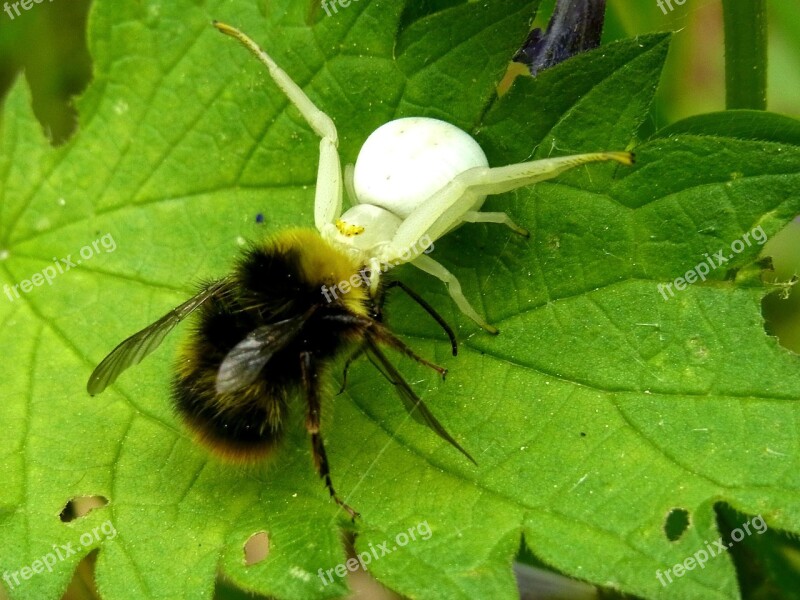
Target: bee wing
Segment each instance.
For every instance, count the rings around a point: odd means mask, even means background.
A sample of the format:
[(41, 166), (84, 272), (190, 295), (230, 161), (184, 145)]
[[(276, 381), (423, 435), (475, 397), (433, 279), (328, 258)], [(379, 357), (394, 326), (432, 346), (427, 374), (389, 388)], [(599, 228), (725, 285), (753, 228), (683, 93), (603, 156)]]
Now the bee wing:
[(257, 328), (251, 332), (240, 342), (229, 351), (220, 365), (216, 380), (216, 390), (218, 394), (230, 393), (241, 389), (254, 382), (262, 369), (275, 353), (286, 347), (298, 334), (310, 316), (311, 312)]
[(229, 280), (226, 278), (210, 284), (194, 296), (168, 313), (152, 324), (126, 339), (111, 351), (95, 369), (88, 380), (87, 389), (90, 395), (97, 395), (117, 379), (124, 370), (138, 363), (158, 347), (169, 332), (181, 321), (207, 301), (218, 293)]
[(365, 352), (373, 363), (383, 375), (395, 388), (409, 414), (418, 422), (427, 426), (462, 453), (473, 463), (478, 464), (471, 456), (448, 432), (411, 388), (399, 372), (383, 353), (374, 341), (368, 337), (366, 344)]

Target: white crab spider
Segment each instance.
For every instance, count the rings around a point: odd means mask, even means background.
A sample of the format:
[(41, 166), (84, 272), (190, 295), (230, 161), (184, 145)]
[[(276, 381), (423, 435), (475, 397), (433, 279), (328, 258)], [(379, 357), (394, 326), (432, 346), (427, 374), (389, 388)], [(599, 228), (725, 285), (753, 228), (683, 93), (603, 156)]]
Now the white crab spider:
[[(496, 329), (484, 321), (467, 300), (456, 277), (424, 252), (428, 248), (421, 240), (431, 243), (463, 223), (497, 223), (505, 225), (517, 234), (527, 236), (528, 232), (517, 225), (503, 212), (479, 212), (486, 196), (505, 192), (554, 177), (568, 169), (591, 162), (613, 160), (630, 166), (634, 156), (628, 152), (599, 152), (525, 162), (501, 167), (490, 168), (484, 152), (470, 135), (453, 125), (436, 119), (415, 117), (393, 120), (375, 130), (361, 148), (354, 167), (346, 166), (344, 182), (338, 152), (338, 134), (333, 121), (312, 102), (301, 88), (249, 37), (231, 26), (215, 21), (214, 26), (220, 31), (237, 39), (265, 65), (274, 81), (321, 139), (314, 212), (315, 225), (324, 239), (356, 257), (370, 268), (370, 283), (373, 295), (377, 292), (382, 265), (396, 265), (407, 262), (443, 281), (459, 309), (485, 330), (496, 334)], [(352, 206), (342, 214), (343, 189), (346, 185)]]

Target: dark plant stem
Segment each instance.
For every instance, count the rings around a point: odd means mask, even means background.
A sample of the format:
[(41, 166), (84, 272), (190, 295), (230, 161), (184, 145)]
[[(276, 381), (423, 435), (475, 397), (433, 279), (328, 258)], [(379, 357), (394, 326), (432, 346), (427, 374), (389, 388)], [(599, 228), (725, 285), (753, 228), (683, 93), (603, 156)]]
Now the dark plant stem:
[(767, 28), (765, 0), (723, 0), (725, 39), (726, 103), (727, 109), (766, 109), (767, 65)]

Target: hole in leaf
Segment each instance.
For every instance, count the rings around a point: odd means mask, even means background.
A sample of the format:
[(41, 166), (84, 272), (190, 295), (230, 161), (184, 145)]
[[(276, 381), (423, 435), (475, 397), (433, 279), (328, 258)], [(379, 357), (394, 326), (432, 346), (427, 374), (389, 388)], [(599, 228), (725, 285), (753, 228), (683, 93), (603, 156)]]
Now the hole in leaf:
[(611, 591), (606, 592), (592, 585), (575, 580), (540, 560), (527, 546), (522, 535), (521, 543), (513, 565), (513, 570), (519, 594), (520, 600), (568, 599), (573, 600), (596, 600), (600, 598), (619, 598), (618, 594)]
[[(796, 567), (792, 566), (796, 556), (800, 555), (800, 545), (778, 531), (767, 526), (766, 522), (760, 514), (756, 515), (740, 512), (723, 502), (718, 502), (714, 507), (722, 546), (726, 548), (736, 568), (736, 573), (742, 598), (787, 598), (797, 596), (788, 591), (797, 589)], [(783, 580), (783, 573), (792, 573), (791, 579)], [(781, 564), (777, 572), (782, 575), (776, 575), (776, 564)]]
[(249, 539), (245, 542), (243, 549), (244, 553), (244, 565), (250, 566), (261, 562), (266, 559), (269, 553), (269, 538), (266, 531), (262, 531), (252, 534)]
[(95, 582), (95, 568), (99, 550), (95, 549), (80, 561), (75, 571), (63, 598), (63, 600), (78, 599), (93, 599), (100, 598)]
[(800, 273), (800, 220), (795, 219), (765, 243), (762, 254), (772, 257), (772, 270), (763, 274), (764, 281), (776, 287), (776, 292), (765, 296), (762, 301), (762, 311), (765, 329), (768, 334), (776, 337), (780, 345), (796, 353), (800, 353), (800, 294), (793, 282), (793, 278)]
[[(87, 46), (86, 24), (91, 0), (75, 0), (71, 2), (46, 4), (42, 10), (32, 10), (12, 25), (11, 43), (0, 43), (0, 100), (6, 95), (15, 81), (23, 72), (32, 93), (32, 108), (45, 133), (56, 146), (66, 142), (77, 126), (76, 112), (71, 100), (87, 86), (92, 74), (92, 65)], [(6, 21), (6, 13), (1, 16)]]
[(687, 510), (680, 508), (673, 508), (668, 514), (664, 524), (664, 531), (667, 538), (671, 541), (677, 541), (685, 532), (688, 528), (690, 523), (690, 517)]
[(62, 522), (68, 523), (85, 516), (94, 509), (101, 508), (108, 504), (108, 500), (102, 496), (80, 496), (73, 498), (66, 503), (59, 516)]

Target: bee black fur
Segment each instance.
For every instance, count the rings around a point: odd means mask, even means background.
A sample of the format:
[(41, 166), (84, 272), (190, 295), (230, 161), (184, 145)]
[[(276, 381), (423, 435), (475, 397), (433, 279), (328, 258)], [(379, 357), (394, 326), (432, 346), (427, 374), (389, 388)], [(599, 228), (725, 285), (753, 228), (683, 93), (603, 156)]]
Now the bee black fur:
[[(213, 297), (200, 308), (196, 327), (181, 354), (173, 384), (173, 397), (179, 413), (202, 441), (229, 458), (245, 460), (257, 459), (270, 451), (282, 436), (288, 399), (303, 389), (303, 367), (299, 356), (308, 352), (316, 378), (326, 371), (331, 361), (362, 338), (365, 321), (346, 322), (341, 318), (352, 315), (367, 317), (372, 309), (371, 301), (365, 289), (355, 289), (328, 303), (321, 293), (321, 285), (332, 286), (350, 276), (356, 267), (341, 260), (323, 263), (309, 258), (308, 253), (319, 251), (321, 238), (312, 232), (298, 231), (287, 233), (269, 243), (252, 248), (240, 260), (230, 281)], [(314, 311), (293, 340), (273, 355), (263, 368), (260, 377), (250, 385), (230, 393), (219, 394), (214, 387), (221, 363), (228, 353), (251, 332), (261, 326), (301, 316)]]
[[(230, 276), (204, 284), (192, 298), (117, 346), (92, 373), (87, 388), (91, 394), (99, 393), (123, 372), (155, 349), (174, 326), (191, 313), (196, 313), (196, 324), (179, 355), (172, 384), (172, 397), (177, 412), (199, 442), (224, 459), (241, 462), (257, 460), (270, 454), (282, 440), (291, 399), (299, 395), (305, 399), (305, 427), (310, 436), (314, 464), (334, 499), (354, 517), (357, 513), (336, 496), (320, 429), (321, 383), (328, 375), (332, 362), (341, 355), (365, 353), (395, 388), (409, 413), (471, 459), (419, 399), (379, 347), (390, 347), (444, 374), (445, 370), (419, 357), (380, 322), (385, 289), (371, 295), (367, 268), (322, 239), (314, 230), (290, 230), (245, 251)], [(403, 284), (392, 282), (387, 287), (400, 286), (448, 332), (455, 355), (456, 347), (452, 331), (428, 304)], [(359, 282), (363, 285), (351, 285), (346, 293), (332, 294), (324, 290), (337, 289), (341, 282)]]

